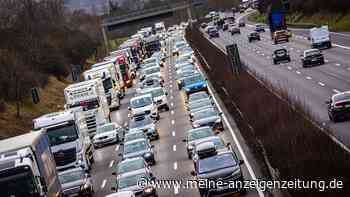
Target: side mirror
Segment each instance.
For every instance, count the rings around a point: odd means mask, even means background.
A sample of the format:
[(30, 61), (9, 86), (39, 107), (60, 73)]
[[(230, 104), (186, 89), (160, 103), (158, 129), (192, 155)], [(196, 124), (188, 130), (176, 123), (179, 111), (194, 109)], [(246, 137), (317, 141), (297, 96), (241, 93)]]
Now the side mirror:
[(118, 156), (123, 156), (122, 153), (119, 153)]
[(86, 174), (87, 179), (88, 178), (91, 178), (91, 174)]
[(223, 113), (224, 112), (221, 112), (217, 113), (221, 116)]
[(128, 110), (131, 110), (131, 107), (129, 105)]
[(240, 165), (244, 164), (244, 160), (239, 160), (239, 165)]
[(190, 173), (192, 176), (196, 176), (197, 173), (195, 171), (191, 171), (191, 173)]
[(116, 187), (111, 187), (112, 192), (113, 191), (116, 191)]
[(152, 143), (151, 148), (154, 148), (154, 145)]
[(168, 92), (165, 92), (165, 95), (168, 96)]
[(116, 172), (112, 172), (112, 175), (117, 175)]
[(231, 143), (229, 142), (225, 145), (228, 147), (232, 146), (231, 145)]
[(187, 140), (185, 139), (183, 139), (182, 142), (187, 142)]

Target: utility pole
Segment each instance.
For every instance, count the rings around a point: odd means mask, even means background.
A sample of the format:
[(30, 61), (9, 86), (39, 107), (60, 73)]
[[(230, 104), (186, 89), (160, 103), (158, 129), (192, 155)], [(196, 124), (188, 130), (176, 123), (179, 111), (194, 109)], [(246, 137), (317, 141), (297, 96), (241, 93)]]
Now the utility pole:
[(187, 0), (188, 4), (187, 10), (188, 18), (190, 26), (191, 29), (193, 25), (192, 22), (192, 8), (191, 10), (192, 6), (192, 0)]

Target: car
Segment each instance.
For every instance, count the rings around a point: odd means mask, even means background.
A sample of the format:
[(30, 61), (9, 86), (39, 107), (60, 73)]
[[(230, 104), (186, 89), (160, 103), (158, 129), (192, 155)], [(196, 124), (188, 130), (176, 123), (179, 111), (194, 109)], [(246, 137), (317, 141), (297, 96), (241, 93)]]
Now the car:
[(137, 131), (126, 133), (123, 139), (124, 143), (138, 139), (148, 139), (147, 135), (143, 132), (145, 131), (139, 130)]
[(176, 70), (176, 75), (178, 75), (182, 73), (188, 71), (195, 70), (198, 68), (194, 65), (192, 64), (189, 64), (185, 65), (177, 69)]
[(152, 173), (148, 172), (144, 170), (139, 170), (128, 173), (119, 175), (115, 184), (116, 185), (111, 188), (117, 192), (130, 191), (131, 191), (136, 195), (134, 196), (147, 197), (158, 197), (158, 195), (156, 189), (153, 185), (145, 185), (145, 187), (140, 187), (139, 183), (140, 181), (141, 180), (150, 182), (155, 180), (155, 178)]
[(218, 136), (214, 136), (208, 138), (204, 141), (199, 142), (194, 144), (194, 149), (192, 157), (192, 159), (194, 162), (195, 165), (197, 160), (208, 156), (207, 152), (208, 153), (210, 154), (213, 149), (215, 149), (215, 152), (225, 151), (229, 150), (230, 146), (229, 142), (226, 146), (222, 138)]
[(280, 49), (276, 49), (273, 53), (272, 55), (273, 59), (273, 63), (275, 64), (279, 64), (281, 62), (290, 62), (291, 60), (289, 53), (286, 48), (282, 48)]
[(190, 47), (185, 47), (183, 48), (179, 51), (179, 55), (187, 54), (194, 55), (194, 52), (192, 48)]
[(175, 60), (175, 65), (181, 64), (184, 63), (192, 63), (193, 65), (194, 61), (194, 56), (193, 52), (188, 52), (190, 53), (183, 53), (177, 57), (176, 62)]
[(309, 50), (305, 50), (301, 56), (302, 66), (305, 68), (311, 65), (317, 65), (315, 64), (321, 65), (325, 64), (324, 57), (322, 53), (319, 49), (307, 49)]
[(203, 29), (207, 27), (209, 25), (206, 23), (201, 23), (201, 28)]
[(334, 122), (338, 122), (341, 118), (349, 118), (350, 116), (350, 91), (345, 91), (347, 92), (343, 92), (333, 95), (326, 103), (328, 106), (328, 111), (329, 119)]
[(185, 92), (187, 96), (193, 93), (201, 91), (208, 91), (207, 87), (207, 83), (206, 81), (201, 74), (196, 74), (198, 75), (195, 75), (188, 77), (183, 80), (183, 89)]
[(122, 156), (123, 161), (125, 159), (136, 157), (143, 157), (148, 164), (151, 165), (155, 165), (156, 163), (155, 157), (154, 154), (154, 149), (153, 151), (154, 146), (150, 144), (148, 139), (139, 139), (131, 141), (130, 141), (123, 144), (123, 153), (120, 153), (119, 156)]
[(209, 25), (203, 30), (207, 33), (209, 33), (209, 30), (214, 29), (216, 29), (216, 26), (210, 25)]
[(261, 41), (260, 36), (258, 32), (252, 32), (248, 34), (248, 41), (251, 42), (255, 40), (256, 40), (260, 41), (260, 39)]
[(238, 26), (241, 27), (245, 27), (245, 23), (242, 19), (240, 22), (239, 20)]
[(137, 93), (141, 92), (141, 90), (151, 88), (159, 87), (163, 87), (164, 83), (164, 82), (160, 77), (154, 76), (147, 76), (143, 81), (139, 83), (139, 87), (136, 90)]
[(277, 44), (281, 42), (281, 41), (284, 42), (289, 42), (289, 37), (286, 30), (278, 30), (280, 31), (275, 31), (273, 34), (273, 38), (274, 44)]
[(212, 28), (208, 30), (209, 39), (210, 38), (219, 37), (219, 30), (218, 32), (217, 28)]
[(187, 134), (185, 139), (183, 139), (183, 142), (186, 142), (186, 146), (188, 157), (190, 160), (193, 156), (194, 144), (207, 140), (210, 137), (215, 136), (215, 134), (212, 129), (211, 127), (205, 126), (207, 127), (202, 127), (194, 129), (187, 131)]
[(256, 24), (255, 27), (255, 31), (258, 32), (265, 32), (265, 28), (264, 24)]
[(160, 63), (158, 58), (154, 57), (149, 57), (151, 58), (144, 59), (142, 62), (142, 64), (148, 64), (153, 63), (157, 65), (159, 65), (159, 63)]
[(140, 77), (141, 80), (143, 80), (148, 76), (154, 74), (156, 76), (157, 76), (161, 77), (161, 73), (160, 68), (159, 66), (153, 66), (155, 67), (151, 67), (143, 69), (142, 68), (142, 73)]
[(94, 191), (93, 182), (90, 174), (86, 173), (87, 172), (83, 169), (79, 167), (80, 168), (74, 168), (59, 172), (58, 177), (59, 175), (59, 180), (62, 186), (63, 194), (63, 196), (85, 196), (92, 197), (94, 193)]
[(130, 191), (120, 191), (122, 192), (118, 192), (107, 195), (104, 197), (135, 197), (135, 196), (134, 192)]
[(117, 143), (122, 137), (124, 133), (124, 129), (122, 127), (115, 123), (108, 123), (97, 127), (95, 136), (93, 137), (92, 141), (95, 148), (101, 147), (105, 145), (110, 144)]
[(173, 48), (172, 54), (175, 56), (175, 55), (179, 55), (179, 52), (181, 48), (187, 47), (189, 46), (187, 42), (183, 41), (178, 41), (180, 42), (176, 42)]
[(157, 63), (153, 62), (149, 63), (145, 63), (141, 64), (140, 65), (141, 70), (151, 67), (159, 66)]
[(212, 103), (211, 99), (205, 98), (207, 99), (203, 99), (196, 101), (188, 103), (186, 107), (187, 107), (188, 112), (191, 113), (195, 111), (193, 110), (199, 109), (205, 107), (214, 107), (213, 103)]
[(193, 129), (194, 128), (198, 128), (204, 126), (209, 126), (213, 128), (215, 130), (220, 130), (222, 131), (224, 129), (221, 117), (221, 112), (217, 112), (214, 108), (207, 108), (193, 113), (191, 120)]
[(244, 188), (229, 187), (230, 183), (239, 181), (244, 184), (244, 178), (242, 172), (242, 170), (240, 166), (244, 163), (243, 160), (239, 160), (234, 151), (230, 150), (219, 152), (216, 151), (216, 149), (211, 149), (210, 148), (211, 152), (207, 152), (202, 157), (195, 161), (195, 167), (194, 171), (191, 171), (191, 175), (198, 180), (209, 180), (218, 181), (220, 180), (224, 182), (223, 187), (212, 187), (210, 188), (206, 187), (202, 187), (198, 188), (199, 190), (200, 196), (220, 196), (232, 194), (236, 195), (241, 194), (242, 195), (246, 193), (246, 189)]
[(168, 111), (169, 111), (170, 108), (168, 104), (168, 100), (167, 97), (168, 93), (161, 87), (157, 87), (153, 88), (149, 88), (145, 89), (140, 92), (142, 94), (146, 94), (151, 93), (152, 97), (153, 97), (153, 101), (157, 104), (159, 110), (165, 109), (163, 110)]
[(197, 93), (190, 94), (188, 100), (185, 102), (190, 103), (194, 101), (198, 101), (203, 99), (210, 98), (210, 96), (207, 92), (203, 91), (199, 91), (201, 92), (195, 92)]
[(117, 165), (115, 172), (112, 173), (112, 175), (117, 175), (117, 176), (122, 174), (129, 173), (135, 171), (142, 170), (146, 171), (151, 172), (151, 170), (149, 166), (146, 162), (142, 157), (134, 157), (136, 158), (131, 158), (120, 161)]
[(158, 112), (158, 108), (156, 104), (154, 103), (153, 98), (151, 94), (144, 94), (146, 95), (142, 95), (134, 97), (130, 99), (130, 103), (128, 108), (130, 112), (130, 116), (132, 117), (145, 114), (148, 115), (154, 119), (159, 120), (160, 118), (160, 116)]
[(159, 139), (159, 134), (153, 120), (147, 115), (141, 115), (134, 117), (129, 120), (128, 132), (126, 133), (131, 133), (137, 131), (143, 131), (150, 140), (154, 140)]
[(236, 26), (231, 26), (231, 27), (229, 31), (231, 32), (231, 35), (237, 34), (241, 34), (240, 28)]

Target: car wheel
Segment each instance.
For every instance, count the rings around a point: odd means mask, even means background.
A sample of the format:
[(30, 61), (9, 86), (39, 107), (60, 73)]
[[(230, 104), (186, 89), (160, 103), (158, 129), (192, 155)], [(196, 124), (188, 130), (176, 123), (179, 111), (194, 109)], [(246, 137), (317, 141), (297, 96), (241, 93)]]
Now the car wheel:
[(159, 112), (156, 118), (156, 120), (160, 120), (160, 117)]
[(169, 111), (170, 109), (168, 105), (166, 105), (165, 108), (166, 111)]
[(287, 60), (289, 61), (287, 62), (291, 62), (290, 56)]
[(325, 62), (323, 58), (320, 63), (321, 65), (325, 64)]
[(273, 60), (273, 64), (276, 65), (277, 63), (277, 61), (275, 60)]

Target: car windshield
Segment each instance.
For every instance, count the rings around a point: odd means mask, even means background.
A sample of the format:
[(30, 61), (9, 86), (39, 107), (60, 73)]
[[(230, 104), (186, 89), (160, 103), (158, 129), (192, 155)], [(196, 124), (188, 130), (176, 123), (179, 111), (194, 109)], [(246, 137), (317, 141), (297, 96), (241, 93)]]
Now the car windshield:
[(191, 141), (199, 139), (208, 137), (213, 136), (214, 136), (214, 134), (211, 129), (212, 128), (203, 128), (198, 130), (192, 131), (188, 134), (188, 141)]
[(208, 173), (222, 169), (233, 167), (237, 165), (237, 163), (232, 154), (231, 153), (227, 153), (225, 154), (221, 154), (210, 157), (205, 158), (198, 161), (198, 172), (199, 174)]
[(97, 133), (101, 133), (108, 132), (114, 130), (114, 125), (112, 124), (108, 124), (110, 125), (107, 125), (100, 127), (97, 128)]
[(275, 51), (275, 54), (279, 56), (285, 55), (286, 53), (286, 51), (282, 49), (283, 50), (279, 50)]
[(159, 88), (152, 90), (151, 93), (153, 97), (157, 97), (165, 95), (165, 94), (162, 88)]
[(147, 150), (148, 146), (148, 144), (146, 140), (141, 140), (143, 141), (139, 141), (127, 144), (124, 145), (124, 154), (126, 154), (142, 151)]
[(189, 77), (185, 79), (184, 80), (184, 86), (190, 85), (198, 82), (204, 81), (203, 77), (200, 75), (194, 75), (196, 76)]
[(306, 52), (306, 56), (313, 56), (321, 54), (320, 53), (320, 51), (318, 50), (314, 50)]
[(190, 95), (189, 100), (189, 102), (202, 99), (207, 98), (209, 98), (209, 95), (205, 92), (199, 92), (201, 93), (197, 93)]
[(141, 65), (141, 68), (148, 68), (152, 67), (157, 66), (157, 64), (152, 62), (153, 63), (145, 63)]
[(148, 75), (153, 73), (157, 73), (160, 72), (160, 68), (158, 67), (155, 67), (151, 68), (144, 70), (144, 74)]
[(145, 180), (143, 179), (147, 178), (146, 174), (142, 173), (143, 174), (131, 175), (133, 176), (122, 177), (118, 179), (118, 189), (122, 189), (130, 187), (135, 186), (137, 185), (139, 180)]
[(130, 103), (130, 107), (133, 108), (139, 108), (149, 105), (153, 104), (152, 103), (152, 98), (148, 96), (146, 97), (142, 97), (137, 99), (133, 99)]
[(183, 53), (192, 53), (193, 52), (192, 48), (188, 47), (184, 48), (180, 51)]
[(139, 132), (129, 133), (125, 135), (125, 141), (131, 141), (137, 139), (146, 138), (145, 133), (144, 135), (143, 131)]
[(208, 107), (212, 105), (213, 104), (209, 101), (211, 100), (203, 100), (203, 101), (191, 103), (189, 107), (191, 109), (189, 110), (205, 106), (209, 106)]
[(59, 179), (61, 184), (63, 184), (73, 182), (84, 179), (85, 178), (85, 174), (83, 170), (78, 170), (76, 171), (72, 171), (68, 173), (64, 173), (59, 175)]
[(152, 120), (147, 116), (143, 116), (145, 117), (140, 117), (142, 118), (138, 117), (137, 119), (132, 119), (129, 124), (129, 128), (132, 129), (138, 128), (152, 123)]
[(199, 120), (205, 118), (211, 117), (213, 116), (217, 116), (217, 112), (213, 109), (207, 109), (209, 110), (204, 110), (197, 112), (193, 114), (193, 119), (195, 120)]
[(209, 32), (215, 32), (218, 31), (214, 28), (211, 28), (210, 27)]
[(157, 63), (155, 62), (157, 61), (156, 58), (149, 58), (147, 59), (146, 59), (142, 62), (145, 64)]
[(222, 140), (218, 137), (214, 138), (207, 141), (202, 142), (198, 144), (196, 146), (197, 148), (199, 145), (199, 144), (208, 143), (206, 142), (212, 142), (215, 146), (216, 149), (221, 149), (225, 148), (225, 146)]
[(75, 141), (77, 138), (78, 140), (78, 134), (76, 128), (74, 124), (68, 124), (70, 125), (66, 125), (57, 127), (48, 128), (47, 131), (47, 133), (51, 146), (53, 146), (65, 143)]
[(334, 97), (334, 101), (336, 102), (344, 100), (349, 100), (350, 98), (350, 91), (349, 93), (339, 94), (335, 96)]
[(141, 169), (145, 167), (145, 164), (143, 159), (141, 158), (137, 159), (134, 159), (130, 161), (124, 162), (119, 163), (117, 169), (117, 174), (120, 174), (129, 172)]

